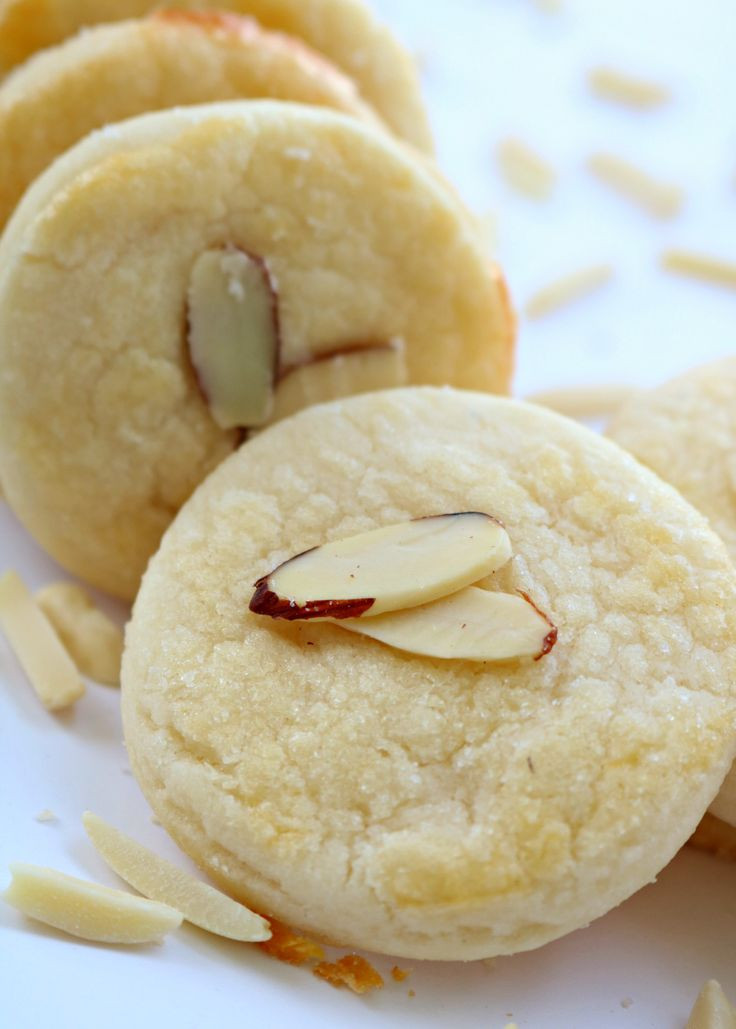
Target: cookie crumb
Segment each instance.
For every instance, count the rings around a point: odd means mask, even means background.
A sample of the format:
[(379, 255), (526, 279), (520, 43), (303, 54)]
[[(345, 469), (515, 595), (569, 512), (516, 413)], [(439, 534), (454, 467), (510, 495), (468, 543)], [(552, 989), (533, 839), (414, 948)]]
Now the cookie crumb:
[(317, 965), (313, 971), (314, 975), (328, 982), (337, 989), (345, 985), (356, 993), (361, 994), (384, 987), (383, 979), (373, 966), (364, 958), (355, 954), (348, 954), (339, 959), (335, 963), (324, 961)]
[(415, 991), (413, 989), (409, 989), (407, 992), (407, 996), (410, 998), (414, 998), (416, 995)]
[(42, 823), (47, 823), (55, 821), (58, 821), (58, 816), (51, 810), (47, 808), (39, 812), (35, 817), (35, 821)]
[(633, 999), (630, 997), (626, 997), (620, 1001), (620, 1006), (625, 1009), (629, 1008), (633, 1003)]
[(395, 965), (391, 970), (391, 975), (394, 981), (398, 982), (402, 982), (407, 979), (410, 974), (410, 970), (403, 969)]
[(275, 920), (270, 920), (272, 935), (269, 940), (257, 943), (259, 947), (272, 957), (294, 966), (299, 966), (312, 961), (319, 961), (324, 962), (325, 954), (321, 945), (303, 936), (294, 933), (291, 929)]

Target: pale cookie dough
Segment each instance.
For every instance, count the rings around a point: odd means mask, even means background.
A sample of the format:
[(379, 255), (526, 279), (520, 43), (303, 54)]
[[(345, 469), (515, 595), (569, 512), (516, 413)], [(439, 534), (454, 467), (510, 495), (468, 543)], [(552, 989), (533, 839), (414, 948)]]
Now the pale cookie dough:
[[(23, 197), (0, 243), (0, 475), (7, 500), (34, 535), (59, 562), (98, 587), (132, 598), (146, 563), (175, 512), (202, 478), (239, 443), (240, 432), (219, 427), (198, 384), (187, 343), (188, 329), (196, 326), (187, 305), (193, 269), (204, 251), (221, 248), (255, 256), (268, 271), (278, 313), (280, 374), (344, 348), (400, 342), (408, 381), (507, 390), (511, 369), (514, 326), (503, 279), (487, 258), (476, 227), (452, 193), (400, 144), (350, 118), (325, 110), (264, 100), (155, 113), (95, 133), (51, 166)], [(232, 281), (235, 301), (241, 284)]]
[(143, 113), (183, 105), (244, 98), (273, 98), (331, 107), (359, 117), (377, 127), (383, 123), (359, 97), (354, 83), (321, 56), (296, 39), (262, 30), (254, 20), (215, 12), (198, 15), (171, 12), (140, 20), (98, 26), (35, 56), (0, 85), (0, 229), (28, 185), (53, 159), (96, 128)]
[[(724, 541), (732, 557), (736, 559), (736, 358), (730, 357), (692, 370), (650, 392), (638, 394), (616, 415), (606, 431), (609, 436), (680, 491), (683, 496), (708, 518), (713, 528)], [(719, 818), (736, 827), (736, 767), (727, 777), (711, 811)]]
[[(425, 151), (432, 150), (431, 133), (421, 97), (417, 73), (411, 57), (386, 27), (379, 22), (362, 0), (219, 0), (214, 4), (193, 0), (177, 0), (176, 9), (198, 11), (208, 7), (253, 16), (265, 27), (295, 36), (326, 56), (354, 80), (365, 100), (372, 104), (398, 134)], [(0, 0), (0, 75), (19, 64), (36, 51), (60, 42), (76, 33), (82, 27), (143, 16), (159, 6), (154, 0)]]
[[(652, 879), (690, 835), (733, 759), (736, 669), (736, 577), (721, 542), (689, 504), (620, 449), (572, 422), (532, 405), (447, 388), (385, 391), (308, 409), (251, 439), (200, 487), (170, 529), (145, 576), (129, 628), (122, 675), (124, 728), (133, 768), (158, 817), (179, 844), (226, 889), (255, 909), (328, 941), (415, 958), (473, 959), (535, 947), (592, 920)], [(255, 580), (303, 549), (413, 517), (466, 510), (492, 513), (505, 524), (515, 556), (484, 585), (504, 592), (525, 591), (560, 629), (555, 649), (540, 659), (485, 664), (417, 657), (326, 623), (277, 621), (248, 611)]]

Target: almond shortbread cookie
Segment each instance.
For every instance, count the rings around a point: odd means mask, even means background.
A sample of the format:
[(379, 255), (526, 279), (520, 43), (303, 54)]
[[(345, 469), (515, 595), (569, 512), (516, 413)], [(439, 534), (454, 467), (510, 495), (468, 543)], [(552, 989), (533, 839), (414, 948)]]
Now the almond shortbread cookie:
[(370, 107), (361, 100), (354, 83), (320, 55), (295, 38), (262, 30), (253, 19), (212, 12), (161, 12), (147, 19), (98, 26), (40, 53), (19, 68), (0, 87), (0, 229), (28, 185), (52, 160), (96, 128), (144, 113), (184, 105), (246, 98), (273, 98), (336, 108), (378, 126), (384, 125)]
[[(729, 357), (692, 370), (652, 391), (639, 394), (630, 400), (612, 421), (607, 430), (609, 436), (680, 491), (682, 495), (707, 517), (713, 528), (724, 541), (732, 557), (736, 559), (736, 358)], [(710, 811), (719, 818), (736, 827), (736, 769), (732, 769)]]
[(0, 241), (0, 474), (7, 500), (31, 532), (61, 564), (103, 589), (131, 598), (163, 531), (192, 488), (242, 440), (242, 429), (253, 429), (317, 399), (403, 383), (450, 383), (506, 391), (510, 377), (514, 326), (503, 280), (487, 258), (475, 224), (448, 188), (401, 144), (351, 118), (321, 109), (263, 100), (160, 112), (101, 130), (59, 159), (27, 192)]
[[(387, 28), (378, 22), (363, 0), (219, 0), (214, 6), (195, 0), (182, 0), (176, 4), (177, 9), (200, 11), (208, 6), (254, 17), (265, 27), (295, 36), (325, 55), (355, 81), (364, 99), (373, 105), (399, 135), (426, 151), (432, 150), (431, 136), (413, 61)], [(38, 50), (59, 43), (85, 26), (143, 16), (158, 6), (153, 0), (0, 0), (0, 76)]]
[[(651, 880), (691, 834), (733, 757), (736, 668), (736, 577), (722, 544), (701, 516), (669, 487), (608, 441), (542, 408), (480, 394), (426, 388), (387, 391), (310, 408), (252, 438), (202, 484), (172, 525), (145, 576), (130, 623), (123, 665), (123, 715), (127, 745), (136, 775), (158, 817), (178, 843), (226, 889), (258, 910), (330, 942), (417, 958), (472, 959), (532, 948), (587, 923)], [(480, 585), (486, 590), (528, 596), (558, 627), (557, 643), (543, 656), (484, 662), (422, 657), (323, 621), (284, 621), (252, 612), (254, 584), (286, 559), (311, 547), (424, 516), (463, 511), (491, 514), (505, 525), (514, 557)], [(445, 548), (426, 561), (442, 566)]]

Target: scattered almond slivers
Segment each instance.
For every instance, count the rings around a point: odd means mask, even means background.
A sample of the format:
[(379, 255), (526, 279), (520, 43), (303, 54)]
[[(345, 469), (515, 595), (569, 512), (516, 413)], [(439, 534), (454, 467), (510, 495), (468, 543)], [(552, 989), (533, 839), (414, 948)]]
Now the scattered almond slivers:
[(600, 181), (646, 210), (655, 217), (664, 218), (674, 217), (681, 209), (684, 197), (682, 190), (676, 186), (658, 181), (636, 166), (614, 155), (603, 153), (596, 153), (589, 158), (588, 167), (591, 173)]
[(662, 255), (661, 264), (664, 270), (691, 277), (720, 286), (736, 289), (736, 262), (728, 261), (717, 257), (680, 250), (668, 250)]
[(694, 1005), (685, 1029), (736, 1029), (736, 1010), (726, 997), (720, 984), (716, 980), (712, 979), (705, 983)]
[(223, 429), (256, 427), (266, 422), (271, 412), (279, 351), (279, 330), (275, 289), (264, 262), (236, 248), (214, 248), (201, 254), (192, 267), (188, 292), (188, 343), (192, 364), (214, 420)]
[(127, 882), (146, 897), (177, 909), (187, 921), (214, 934), (238, 941), (253, 942), (269, 940), (271, 933), (269, 924), (264, 918), (205, 883), (197, 879), (118, 830), (90, 812), (83, 814), (83, 824), (95, 848), (111, 868)]
[(551, 650), (557, 638), (557, 628), (523, 596), (489, 591), (471, 586), (428, 604), (371, 618), (348, 619), (340, 622), (341, 627), (374, 639), (398, 649), (430, 657), (479, 661), (499, 661), (529, 657), (540, 658)]
[(279, 380), (275, 388), (273, 406), (268, 424), (284, 418), (307, 406), (369, 391), (406, 385), (407, 373), (403, 340), (397, 340), (389, 343), (355, 347), (315, 357), (310, 361), (287, 370)]
[(98, 608), (82, 587), (70, 582), (57, 582), (44, 587), (36, 593), (36, 601), (48, 619), (79, 671), (95, 681), (109, 685), (119, 685), (123, 643), (122, 630)]
[(546, 315), (595, 291), (610, 281), (613, 275), (613, 269), (608, 265), (602, 264), (590, 266), (556, 280), (533, 295), (526, 303), (524, 311), (528, 318), (533, 319)]
[(478, 581), (504, 565), (511, 556), (510, 540), (503, 526), (492, 516), (478, 512), (464, 512), (416, 519), (373, 530), (316, 547), (292, 558), (258, 581), (249, 607), (254, 613), (290, 620), (367, 617), (424, 604)]
[(72, 660), (57, 636), (48, 620), (19, 576), (13, 571), (8, 571), (0, 579), (0, 624), (10, 644), (44, 707), (53, 711), (69, 706), (84, 694), (85, 687)]
[(499, 142), (497, 149), (497, 157), (500, 169), (507, 183), (519, 192), (536, 199), (546, 199), (555, 185), (556, 175), (551, 165), (524, 143), (517, 139), (509, 138)]
[(2, 897), (11, 905), (30, 917), (80, 938), (104, 943), (137, 944), (157, 942), (167, 933), (181, 925), (182, 915), (172, 907), (121, 891), (79, 879), (52, 869), (23, 863), (14, 863), (10, 867), (13, 879)]
[(562, 387), (538, 392), (524, 397), (527, 402), (536, 404), (572, 418), (603, 418), (613, 414), (638, 391), (634, 386), (609, 384), (611, 385)]
[(639, 109), (653, 108), (667, 103), (671, 98), (669, 89), (658, 83), (636, 77), (610, 67), (599, 67), (591, 70), (588, 75), (588, 81), (591, 91), (603, 99)]

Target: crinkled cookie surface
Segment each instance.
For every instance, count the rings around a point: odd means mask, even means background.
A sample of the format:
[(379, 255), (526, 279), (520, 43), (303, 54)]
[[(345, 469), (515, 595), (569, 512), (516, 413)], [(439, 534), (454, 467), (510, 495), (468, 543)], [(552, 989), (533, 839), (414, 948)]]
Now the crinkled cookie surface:
[[(673, 486), (709, 520), (713, 528), (724, 541), (732, 557), (736, 560), (736, 358), (727, 358), (695, 369), (651, 391), (639, 394), (618, 413), (607, 430), (608, 435)], [(712, 807), (714, 814), (736, 826), (736, 771), (731, 771)]]
[(403, 342), (408, 381), (507, 390), (515, 329), (503, 280), (454, 194), (401, 144), (336, 112), (293, 104), (253, 100), (159, 112), (99, 131), (66, 154), (36, 181), (15, 212), (0, 242), (0, 475), (6, 497), (23, 522), (50, 554), (80, 577), (119, 596), (133, 598), (147, 561), (174, 513), (204, 476), (235, 447), (240, 435), (217, 426), (200, 387), (188, 352), (188, 291), (194, 262), (209, 248), (235, 248), (267, 265), (277, 296), (281, 365), (288, 369), (346, 347)]
[[(652, 879), (686, 839), (716, 792), (735, 752), (736, 580), (723, 546), (698, 513), (617, 447), (564, 419), (521, 403), (451, 390), (416, 389), (374, 394), (307, 410), (250, 440), (202, 485), (175, 521), (146, 574), (128, 634), (123, 671), (123, 710), (127, 745), (138, 780), (166, 829), (215, 878), (258, 909), (334, 942), (414, 957), (467, 959), (531, 948), (587, 923)], [(412, 517), (469, 509), (491, 512), (505, 522), (515, 555), (485, 586), (506, 591), (523, 588), (553, 619), (561, 631), (555, 650), (539, 661), (480, 664), (415, 657), (327, 624), (277, 622), (248, 612), (253, 582), (280, 561), (315, 544)]]
[[(364, 98), (380, 112), (396, 132), (424, 150), (432, 150), (431, 135), (421, 96), (417, 73), (411, 58), (387, 28), (377, 21), (369, 7), (360, 0), (218, 0), (217, 9), (253, 16), (265, 27), (293, 35), (325, 55), (356, 81)], [(38, 50), (60, 42), (86, 26), (143, 16), (159, 6), (152, 0), (0, 0), (0, 76)], [(202, 10), (202, 0), (178, 0), (173, 6), (179, 10)]]

